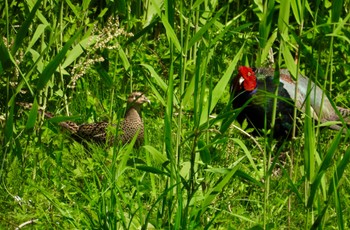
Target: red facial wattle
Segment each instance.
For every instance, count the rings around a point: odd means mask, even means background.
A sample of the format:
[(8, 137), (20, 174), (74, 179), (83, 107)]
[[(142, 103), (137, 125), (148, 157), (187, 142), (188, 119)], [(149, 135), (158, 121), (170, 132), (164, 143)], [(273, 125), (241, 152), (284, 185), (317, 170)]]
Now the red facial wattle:
[(244, 90), (249, 91), (254, 91), (257, 85), (256, 77), (254, 72), (251, 68), (244, 66), (240, 66), (239, 69), (239, 75), (244, 79), (243, 82), (243, 86)]

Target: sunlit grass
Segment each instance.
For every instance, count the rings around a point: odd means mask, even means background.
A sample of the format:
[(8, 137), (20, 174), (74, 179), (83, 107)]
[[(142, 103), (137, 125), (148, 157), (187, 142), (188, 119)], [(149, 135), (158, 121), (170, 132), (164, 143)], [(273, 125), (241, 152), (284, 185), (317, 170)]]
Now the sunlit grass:
[[(318, 124), (307, 118), (311, 111), (307, 110), (297, 136), (281, 146), (269, 136), (255, 137), (250, 135), (251, 130), (234, 122), (236, 114), (231, 108), (228, 84), (239, 65), (261, 66), (270, 65), (296, 72), (304, 72), (321, 87), (330, 90), (334, 102), (347, 108), (349, 104), (348, 77), (349, 72), (346, 36), (349, 32), (345, 25), (349, 17), (345, 11), (348, 1), (341, 8), (335, 4), (326, 7), (323, 2), (272, 1), (232, 2), (201, 1), (179, 2), (166, 1), (162, 4), (158, 2), (122, 1), (96, 4), (89, 1), (75, 5), (68, 1), (48, 1), (35, 2), (5, 1), (0, 42), (1, 126), (1, 151), (0, 228), (15, 228), (23, 224), (36, 228), (87, 229), (205, 229), (218, 228), (247, 229), (251, 228), (264, 229), (336, 228), (345, 229), (349, 226), (347, 167), (350, 155), (349, 131), (334, 131), (318, 128)], [(44, 118), (39, 112), (39, 106), (63, 118), (73, 115), (77, 122), (91, 122), (105, 120), (118, 124), (125, 110), (125, 95), (134, 90), (143, 91), (153, 103), (143, 108), (145, 127), (145, 147), (133, 149), (132, 143), (124, 146), (82, 145), (74, 141), (55, 121)], [(26, 112), (14, 105), (18, 101), (34, 102), (33, 108)], [(107, 24), (114, 12), (118, 12), (120, 24)], [(121, 32), (118, 36), (104, 37), (108, 32), (107, 27)], [(269, 50), (273, 50), (274, 62), (269, 57)]]

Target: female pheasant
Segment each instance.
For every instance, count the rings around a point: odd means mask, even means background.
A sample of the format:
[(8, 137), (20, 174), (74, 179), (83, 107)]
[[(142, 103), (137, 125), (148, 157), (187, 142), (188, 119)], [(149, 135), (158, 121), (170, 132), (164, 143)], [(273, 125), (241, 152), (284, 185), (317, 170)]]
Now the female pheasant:
[[(234, 109), (242, 108), (237, 118), (241, 124), (246, 118), (251, 127), (253, 127), (258, 131), (265, 128), (270, 130), (271, 126), (273, 107), (273, 101), (275, 97), (275, 91), (278, 86), (277, 109), (274, 130), (274, 137), (289, 137), (290, 132), (293, 124), (293, 118), (294, 104), (298, 109), (299, 113), (305, 111), (305, 105), (307, 94), (310, 98), (312, 117), (320, 122), (333, 121), (340, 121), (337, 111), (333, 107), (328, 98), (321, 89), (315, 83), (311, 82), (311, 92), (308, 93), (307, 90), (309, 79), (299, 73), (298, 81), (296, 102), (294, 102), (295, 96), (296, 83), (291, 76), (287, 69), (280, 69), (280, 81), (278, 85), (273, 81), (275, 70), (270, 68), (253, 68), (242, 66), (239, 68), (237, 76), (232, 79), (230, 91), (233, 97), (232, 105)], [(339, 114), (344, 118), (346, 122), (350, 123), (350, 110), (341, 107), (337, 107)], [(335, 125), (330, 127), (334, 129), (341, 128)], [(322, 104), (322, 96), (324, 98)]]
[[(135, 146), (138, 147), (143, 143), (144, 135), (144, 127), (143, 122), (141, 118), (141, 110), (142, 104), (146, 103), (150, 103), (149, 99), (141, 92), (134, 92), (130, 94), (127, 100), (127, 110), (124, 119), (121, 124), (121, 134), (118, 138), (118, 140), (121, 140), (123, 144), (130, 142), (137, 133), (138, 135), (136, 141)], [(74, 139), (79, 142), (88, 141), (99, 143), (106, 143), (107, 135), (107, 128), (110, 124), (107, 122), (100, 122), (88, 124), (83, 124), (79, 125), (74, 122), (69, 121), (65, 121), (58, 124), (69, 131)], [(55, 116), (49, 112), (45, 112), (45, 116), (51, 118)], [(17, 103), (20, 105), (26, 107), (31, 107), (30, 105), (23, 103)]]
[[(144, 136), (144, 127), (143, 122), (140, 115), (141, 113), (141, 107), (145, 102), (150, 103), (149, 99), (143, 94), (139, 92), (134, 92), (130, 94), (127, 100), (127, 110), (125, 114), (124, 119), (121, 124), (121, 131), (122, 129), (121, 137), (119, 137), (123, 144), (130, 142), (138, 132), (138, 136), (136, 140), (136, 146), (140, 146), (143, 142)], [(106, 143), (106, 130), (109, 125), (109, 122), (101, 122), (89, 124), (76, 125), (75, 123), (71, 122), (67, 123), (70, 127), (76, 127), (76, 129), (72, 131), (74, 139), (79, 140), (84, 140), (93, 141), (99, 143)], [(61, 124), (61, 126), (66, 127)], [(67, 129), (72, 130), (72, 128)]]

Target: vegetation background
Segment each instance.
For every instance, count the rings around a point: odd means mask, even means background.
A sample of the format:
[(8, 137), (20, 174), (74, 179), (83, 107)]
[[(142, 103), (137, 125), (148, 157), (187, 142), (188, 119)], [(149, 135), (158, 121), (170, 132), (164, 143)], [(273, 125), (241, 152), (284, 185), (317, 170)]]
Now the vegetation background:
[[(248, 135), (251, 130), (234, 123), (236, 113), (230, 107), (229, 82), (239, 65), (284, 67), (294, 73), (298, 70), (312, 79), (329, 94), (335, 104), (348, 108), (350, 104), (350, 26), (350, 1), (262, 0), (235, 1), (201, 0), (194, 1), (148, 0), (112, 1), (82, 0), (0, 0), (0, 94), (1, 142), (0, 203), (0, 229), (23, 227), (37, 229), (314, 229), (350, 229), (349, 132), (327, 130), (305, 117), (298, 136), (280, 146), (268, 136), (253, 138)], [(143, 91), (153, 103), (143, 109), (146, 132), (145, 146), (137, 150), (131, 144), (124, 146), (99, 146), (92, 144), (87, 148), (73, 141), (58, 125), (60, 121), (73, 120), (79, 123), (106, 120), (117, 124), (124, 115), (126, 96), (133, 91)], [(16, 106), (17, 101), (33, 102), (33, 108), (27, 111)], [(43, 109), (56, 114), (56, 118), (45, 119), (38, 109)]]

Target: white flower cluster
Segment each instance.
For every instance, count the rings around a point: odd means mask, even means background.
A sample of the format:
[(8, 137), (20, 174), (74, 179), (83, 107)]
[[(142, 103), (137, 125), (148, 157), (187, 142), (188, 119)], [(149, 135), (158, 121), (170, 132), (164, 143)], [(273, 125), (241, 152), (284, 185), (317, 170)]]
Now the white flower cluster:
[(120, 36), (131, 37), (134, 35), (131, 33), (127, 33), (124, 29), (119, 27), (120, 25), (118, 18), (111, 17), (107, 21), (107, 25), (101, 30), (99, 30), (96, 25), (93, 31), (90, 42), (92, 43), (93, 39), (95, 42), (91, 49), (87, 50), (88, 58), (84, 59), (80, 59), (77, 64), (73, 68), (71, 74), (72, 77), (70, 85), (68, 85), (68, 88), (75, 88), (77, 80), (82, 77), (91, 66), (96, 63), (105, 61), (103, 57), (99, 56), (97, 50), (107, 49), (111, 50), (119, 48), (119, 44), (116, 38)]

